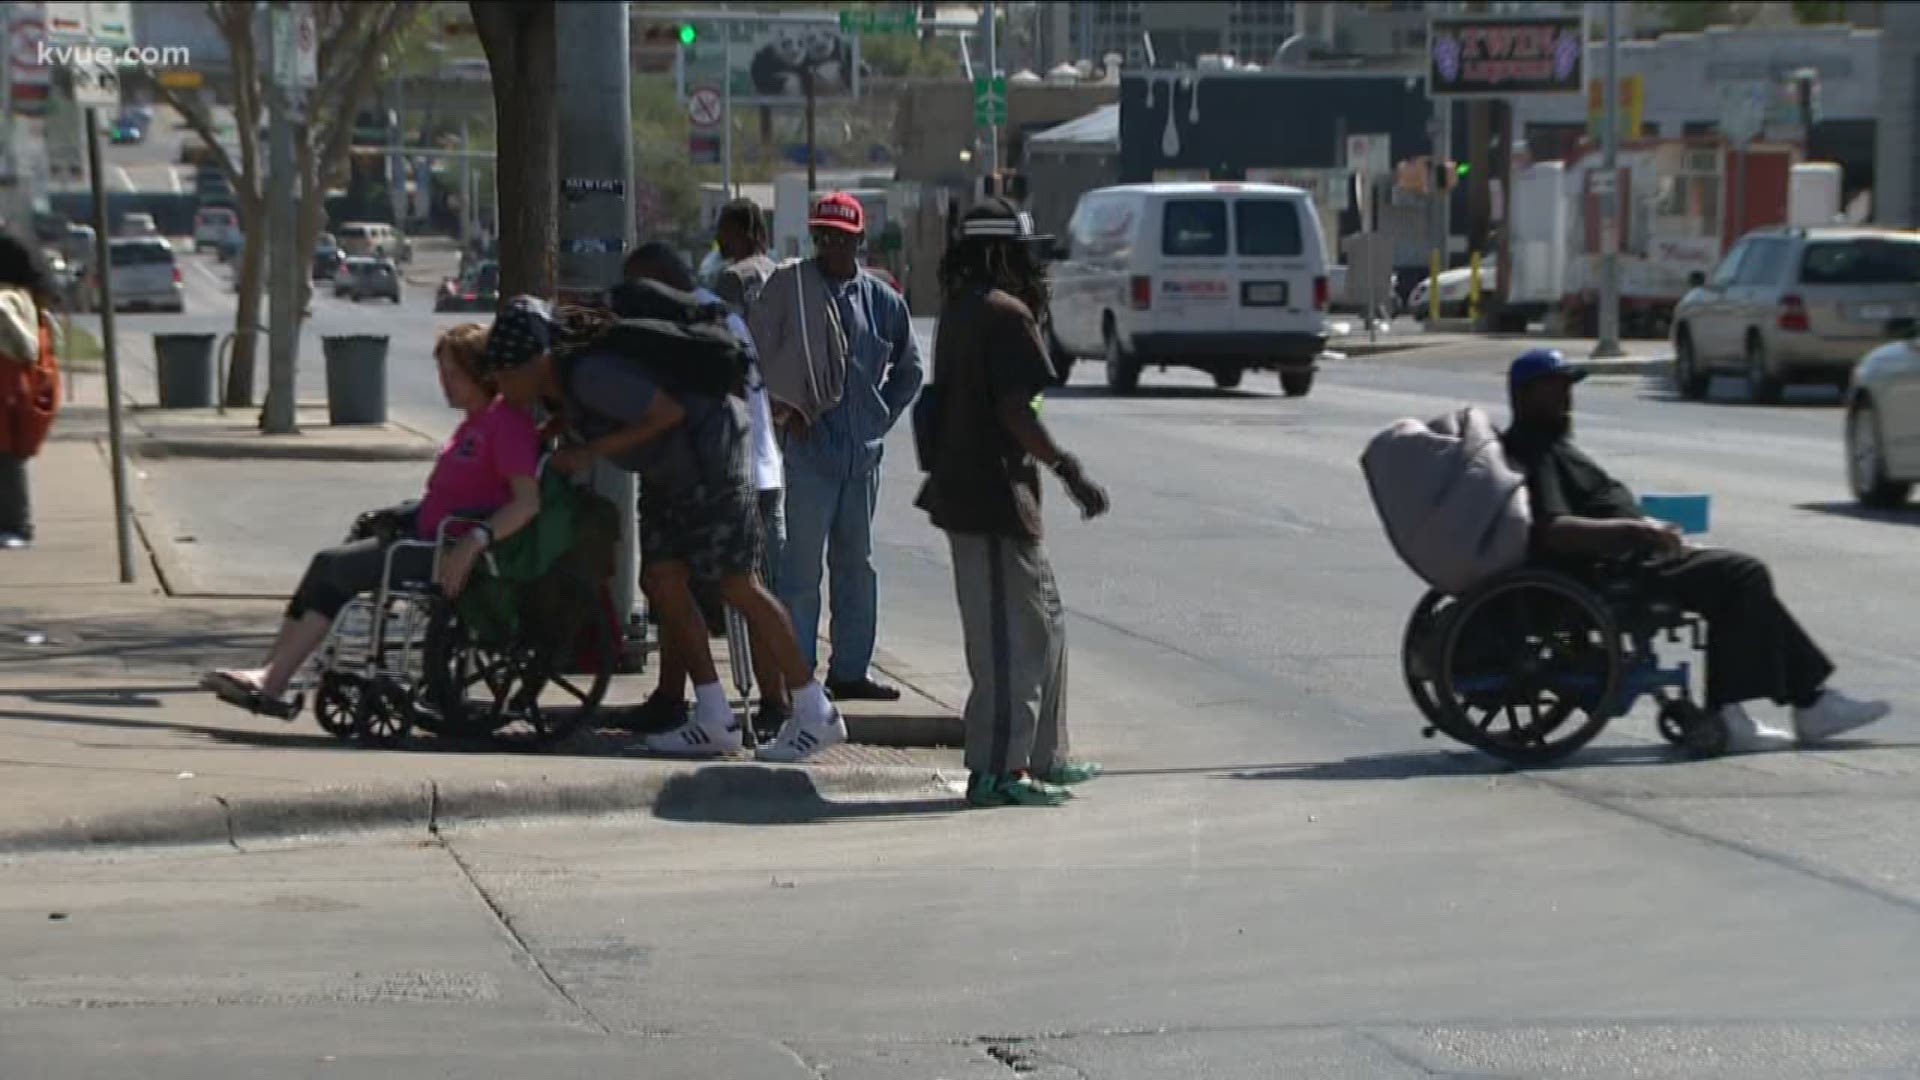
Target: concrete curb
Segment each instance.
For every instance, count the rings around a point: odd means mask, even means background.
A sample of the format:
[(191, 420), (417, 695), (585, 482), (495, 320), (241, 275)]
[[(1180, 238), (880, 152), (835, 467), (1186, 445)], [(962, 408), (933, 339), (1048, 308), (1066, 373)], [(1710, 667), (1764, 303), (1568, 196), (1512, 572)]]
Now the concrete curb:
[[(432, 461), (440, 449), (431, 443), (390, 445), (366, 443), (301, 443), (298, 436), (288, 437), (261, 436), (242, 440), (234, 439), (148, 436), (131, 442), (129, 448), (133, 456), (149, 459), (247, 460), (284, 460), (365, 463)], [(276, 437), (285, 441), (268, 441)]]
[(42, 854), (134, 846), (168, 846), (296, 839), (376, 831), (396, 831), (430, 836), (446, 825), (517, 819), (650, 811), (667, 818), (804, 822), (837, 815), (833, 797), (960, 804), (950, 778), (936, 769), (857, 766), (812, 768), (725, 762), (677, 766), (625, 776), (597, 776), (576, 781), (440, 780), (318, 789), (291, 795), (208, 796), (178, 807), (115, 812), (26, 829), (0, 829), (0, 855)]

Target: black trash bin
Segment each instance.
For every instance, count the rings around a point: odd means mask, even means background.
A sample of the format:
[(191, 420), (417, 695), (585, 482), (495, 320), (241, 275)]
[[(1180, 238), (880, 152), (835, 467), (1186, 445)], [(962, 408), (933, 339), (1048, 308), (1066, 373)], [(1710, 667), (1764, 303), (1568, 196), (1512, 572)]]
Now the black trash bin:
[(210, 408), (216, 405), (214, 334), (157, 334), (153, 336), (158, 387), (158, 403), (161, 408)]
[(385, 423), (388, 414), (386, 364), (389, 339), (386, 335), (341, 335), (323, 337), (322, 342), (325, 360), (329, 421), (333, 425)]

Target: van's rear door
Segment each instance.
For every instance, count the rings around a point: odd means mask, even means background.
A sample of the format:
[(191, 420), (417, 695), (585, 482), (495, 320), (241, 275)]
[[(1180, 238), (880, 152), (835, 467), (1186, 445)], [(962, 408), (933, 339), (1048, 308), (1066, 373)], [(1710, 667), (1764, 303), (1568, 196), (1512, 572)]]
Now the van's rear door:
[(1159, 272), (1153, 276), (1151, 306), (1146, 313), (1153, 332), (1210, 333), (1230, 332), (1234, 329), (1236, 300), (1231, 265), (1230, 209), (1226, 199), (1214, 194), (1170, 195), (1162, 201)]
[(1312, 333), (1318, 330), (1323, 317), (1315, 307), (1315, 282), (1318, 260), (1310, 256), (1316, 237), (1303, 217), (1311, 208), (1302, 197), (1275, 193), (1243, 192), (1232, 198), (1234, 247), (1230, 270), (1236, 330), (1245, 333)]

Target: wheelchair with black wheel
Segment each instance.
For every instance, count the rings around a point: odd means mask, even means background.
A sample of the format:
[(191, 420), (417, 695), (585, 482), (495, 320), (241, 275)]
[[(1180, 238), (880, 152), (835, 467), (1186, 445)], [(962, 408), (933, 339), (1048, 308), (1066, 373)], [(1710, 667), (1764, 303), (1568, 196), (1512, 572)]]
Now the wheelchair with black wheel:
[[(594, 716), (609, 687), (616, 659), (611, 612), (597, 583), (610, 576), (619, 527), (611, 505), (550, 473), (542, 479), (542, 508), (534, 522), (488, 551), (457, 600), (449, 600), (434, 584), (449, 531), (481, 518), (457, 515), (442, 524), (435, 541), (413, 539), (410, 507), (369, 512), (358, 519), (348, 540), (377, 536), (388, 542), (381, 588), (355, 598), (342, 610), (311, 667), (316, 718), (323, 729), (343, 741), (386, 748), (403, 745), (415, 729), (450, 738), (479, 738), (510, 746), (542, 749), (564, 741)], [(396, 555), (408, 549), (431, 549), (433, 572), (421, 581), (396, 572)]]
[(1705, 643), (1705, 623), (1678, 606), (1653, 597), (1644, 577), (1644, 561), (1606, 563), (1590, 582), (1546, 568), (1523, 568), (1496, 574), (1457, 597), (1432, 589), (1416, 604), (1402, 639), (1402, 666), (1409, 693), (1427, 721), (1426, 737), (1440, 733), (1515, 765), (1534, 766), (1562, 760), (1594, 739), (1610, 721), (1629, 714), (1643, 696), (1658, 703), (1658, 731), (1669, 742), (1703, 758), (1725, 753), (1730, 735), (1723, 722), (1693, 700), (1691, 660), (1663, 667), (1657, 644), (1682, 642), (1697, 654)]

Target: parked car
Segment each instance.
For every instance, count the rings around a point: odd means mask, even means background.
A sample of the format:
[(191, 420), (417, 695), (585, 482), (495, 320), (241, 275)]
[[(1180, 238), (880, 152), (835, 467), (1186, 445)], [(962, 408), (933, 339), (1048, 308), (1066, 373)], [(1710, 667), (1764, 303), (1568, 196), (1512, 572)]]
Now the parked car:
[(1856, 500), (1868, 507), (1893, 508), (1906, 504), (1916, 481), (1920, 481), (1920, 329), (1920, 319), (1905, 318), (1892, 321), (1887, 332), (1901, 338), (1883, 345), (1868, 353), (1853, 370), (1847, 394), (1846, 453), (1850, 488)]
[(1056, 373), (1063, 381), (1078, 356), (1105, 356), (1107, 385), (1118, 394), (1135, 391), (1144, 367), (1186, 366), (1208, 372), (1222, 389), (1238, 386), (1246, 370), (1276, 370), (1289, 397), (1308, 394), (1326, 341), (1330, 286), (1322, 227), (1310, 196), (1300, 189), (1260, 183), (1171, 182), (1101, 188), (1080, 197), (1053, 274), (1051, 334)]
[[(115, 238), (109, 242), (109, 258), (115, 311), (142, 309), (179, 313), (184, 311), (184, 292), (181, 272), (171, 243), (160, 237)], [(98, 283), (95, 279), (93, 307), (98, 308)]]
[(350, 257), (345, 260), (335, 279), (335, 296), (345, 297), (355, 302), (371, 298), (389, 298), (396, 304), (402, 303), (398, 270), (391, 259), (364, 257)]
[[(1470, 266), (1444, 270), (1439, 276), (1441, 318), (1467, 318), (1470, 313), (1473, 270)], [(1407, 298), (1406, 307), (1413, 317), (1424, 321), (1430, 317), (1431, 279), (1424, 279), (1413, 287)], [(1498, 265), (1490, 260), (1479, 268), (1480, 289), (1483, 305), (1497, 293)]]
[(1692, 288), (1677, 306), (1674, 320), (1675, 382), (1687, 398), (1703, 397), (1714, 374), (1724, 372), (1744, 374), (1753, 401), (1776, 402), (1788, 383), (1816, 383), (1847, 386), (1861, 357), (1890, 339), (1889, 327), (1899, 320), (1920, 317), (1920, 234), (1875, 228), (1818, 227), (1761, 229), (1744, 237), (1710, 275), (1695, 274)]
[(435, 312), (493, 312), (499, 305), (499, 267), (497, 262), (487, 261), (478, 264), (467, 274), (445, 279), (435, 297)]
[(203, 207), (194, 214), (193, 235), (196, 247), (216, 250), (228, 236), (240, 232), (236, 210), (224, 207)]
[(160, 236), (160, 231), (151, 213), (143, 212), (130, 212), (123, 215), (120, 227), (120, 236), (132, 238), (148, 238)]

